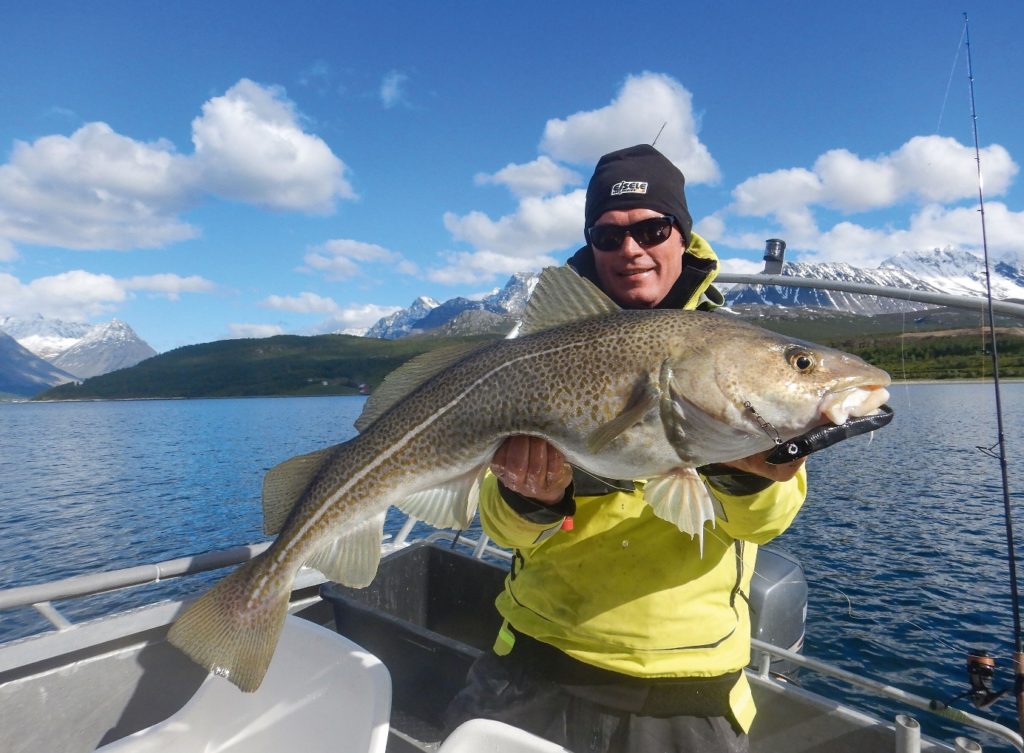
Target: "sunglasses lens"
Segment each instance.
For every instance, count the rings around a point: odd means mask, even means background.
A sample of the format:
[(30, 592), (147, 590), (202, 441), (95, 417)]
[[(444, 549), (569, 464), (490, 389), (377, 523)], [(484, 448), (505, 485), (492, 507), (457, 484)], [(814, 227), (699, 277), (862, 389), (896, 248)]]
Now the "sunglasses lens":
[(645, 248), (660, 244), (670, 236), (673, 219), (670, 215), (648, 219), (626, 226), (610, 224), (595, 225), (589, 229), (589, 240), (592, 246), (601, 251), (614, 251), (620, 248), (625, 238), (627, 232), (639, 245)]
[(593, 246), (599, 250), (604, 251), (613, 251), (619, 248), (623, 242), (628, 228), (624, 226), (612, 225), (596, 225), (590, 229), (590, 241)]
[(656, 245), (665, 241), (670, 234), (671, 220), (664, 218), (655, 218), (635, 223), (630, 229), (631, 235), (636, 239), (637, 243), (644, 247)]

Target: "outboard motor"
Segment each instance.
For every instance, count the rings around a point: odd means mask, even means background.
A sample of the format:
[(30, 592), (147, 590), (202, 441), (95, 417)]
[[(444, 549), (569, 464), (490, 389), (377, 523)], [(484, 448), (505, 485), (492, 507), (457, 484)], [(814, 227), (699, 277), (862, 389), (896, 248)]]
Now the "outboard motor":
[[(795, 652), (801, 652), (804, 642), (807, 607), (807, 584), (802, 565), (794, 557), (777, 549), (762, 547), (758, 550), (750, 597), (751, 635), (758, 640)], [(770, 668), (772, 674), (793, 677), (798, 668), (794, 663), (773, 657)], [(757, 669), (759, 660), (756, 655), (752, 659), (752, 666)]]

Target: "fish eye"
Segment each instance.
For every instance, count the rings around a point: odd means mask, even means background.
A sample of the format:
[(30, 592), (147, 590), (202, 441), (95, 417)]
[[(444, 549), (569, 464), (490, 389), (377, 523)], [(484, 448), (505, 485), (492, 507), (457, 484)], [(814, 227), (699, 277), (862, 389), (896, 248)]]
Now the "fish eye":
[(806, 373), (812, 371), (816, 365), (816, 360), (812, 354), (803, 350), (793, 350), (787, 356), (789, 364), (798, 371), (802, 373)]

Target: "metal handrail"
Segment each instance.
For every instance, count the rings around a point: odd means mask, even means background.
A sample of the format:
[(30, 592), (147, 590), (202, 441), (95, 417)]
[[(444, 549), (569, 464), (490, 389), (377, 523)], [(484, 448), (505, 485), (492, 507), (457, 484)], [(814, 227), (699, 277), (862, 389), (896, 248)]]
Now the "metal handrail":
[[(141, 566), (71, 577), (42, 584), (0, 589), (0, 610), (24, 606), (36, 606), (43, 614), (53, 611), (50, 601), (90, 595), (154, 583), (172, 578), (195, 574), (242, 563), (265, 551), (272, 542), (265, 542), (228, 548)], [(780, 647), (752, 638), (752, 650), (755, 656), (780, 658), (815, 672), (838, 679), (868, 692), (915, 707), (1007, 740), (1019, 750), (1024, 751), (1024, 741), (1019, 734), (993, 721), (953, 708), (936, 709), (930, 700), (895, 687)], [(484, 534), (476, 539), (461, 534), (456, 543), (470, 548), (478, 558), (484, 554), (509, 559), (509, 553), (492, 545)], [(385, 548), (396, 549), (408, 545), (407, 536), (416, 520), (412, 518)], [(456, 541), (456, 536), (449, 531), (436, 531), (425, 537), (431, 541)], [(761, 677), (769, 677), (770, 660), (757, 661)], [(57, 612), (60, 621), (52, 620), (57, 627), (64, 628), (71, 625)]]
[[(987, 307), (986, 299), (970, 296), (964, 296), (862, 283), (761, 273), (752, 274), (721, 273), (715, 278), (716, 282), (783, 287), (799, 287), (832, 290), (843, 292), (878, 296), (898, 300), (911, 301), (971, 310)], [(1007, 301), (992, 301), (992, 309), (996, 313), (1020, 318), (1024, 318), (1024, 304)]]
[[(752, 652), (779, 658), (815, 672), (835, 678), (876, 695), (901, 702), (913, 707), (986, 732), (1002, 738), (1015, 746), (1017, 750), (1024, 751), (1024, 739), (1016, 732), (994, 721), (957, 709), (943, 705), (938, 706), (931, 700), (887, 684), (840, 668), (795, 652), (766, 643), (758, 639), (751, 638)], [(759, 676), (768, 678), (768, 662), (759, 661)]]
[(251, 559), (267, 549), (272, 542), (267, 542), (233, 547), (155, 563), (110, 571), (85, 574), (39, 584), (9, 588), (0, 590), (0, 610), (46, 603), (55, 600), (98, 594), (130, 587), (155, 583), (175, 577), (199, 573), (237, 564)]

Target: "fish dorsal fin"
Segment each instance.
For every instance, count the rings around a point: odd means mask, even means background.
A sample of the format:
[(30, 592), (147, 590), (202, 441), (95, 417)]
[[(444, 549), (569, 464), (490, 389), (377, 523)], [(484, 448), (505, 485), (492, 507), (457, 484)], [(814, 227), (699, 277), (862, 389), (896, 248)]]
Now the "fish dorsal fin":
[(620, 307), (588, 280), (582, 277), (568, 266), (544, 268), (535, 288), (527, 303), (519, 331), (520, 336), (542, 331), (563, 324), (595, 316), (619, 311)]
[(335, 446), (291, 458), (271, 468), (264, 477), (262, 494), (263, 516), (263, 529), (265, 534), (272, 535), (279, 533), (293, 508), (337, 445)]
[(379, 565), (384, 524), (387, 510), (352, 527), (339, 537), (329, 541), (319, 548), (306, 564), (318, 570), (331, 580), (353, 588), (361, 588), (370, 584), (376, 573)]
[(386, 376), (381, 385), (375, 389), (367, 400), (361, 413), (354, 425), (359, 432), (363, 432), (384, 413), (413, 391), (432, 377), (481, 347), (479, 342), (447, 346), (422, 354), (410, 360)]

